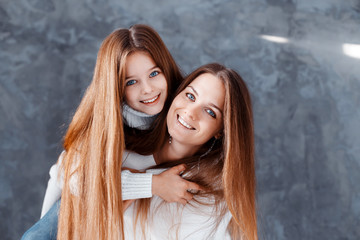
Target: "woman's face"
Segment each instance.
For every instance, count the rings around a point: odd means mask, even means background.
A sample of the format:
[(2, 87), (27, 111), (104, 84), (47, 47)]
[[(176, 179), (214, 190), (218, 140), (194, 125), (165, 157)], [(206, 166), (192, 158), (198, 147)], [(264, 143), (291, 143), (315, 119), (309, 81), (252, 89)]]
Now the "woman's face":
[(138, 111), (151, 115), (159, 114), (163, 108), (167, 95), (167, 82), (165, 77), (160, 68), (155, 63), (148, 53), (137, 51), (126, 57), (125, 72), (126, 70), (125, 87), (125, 101), (129, 106)]
[(222, 81), (215, 76), (209, 73), (205, 73), (194, 79), (183, 91), (178, 94), (172, 103), (167, 116), (167, 124), (169, 133), (172, 137), (172, 141), (177, 141), (183, 144), (199, 147), (218, 134), (219, 134), (223, 127), (223, 113), (225, 97), (225, 89)]

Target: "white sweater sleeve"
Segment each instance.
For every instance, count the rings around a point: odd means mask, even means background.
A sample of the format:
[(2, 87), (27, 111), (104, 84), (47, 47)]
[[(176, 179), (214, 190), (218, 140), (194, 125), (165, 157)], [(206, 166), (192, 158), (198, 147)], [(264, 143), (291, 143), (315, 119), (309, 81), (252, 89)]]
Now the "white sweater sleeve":
[[(58, 179), (58, 174), (59, 168), (58, 164), (54, 164), (50, 169), (49, 173), (50, 177), (45, 194), (45, 195), (41, 212), (41, 218), (44, 216), (57, 200), (59, 200), (61, 196), (62, 187), (63, 183), (62, 184), (62, 179)], [(64, 152), (60, 155), (59, 160), (62, 161), (63, 155)]]
[[(123, 200), (136, 199), (144, 198), (148, 198), (152, 197), (152, 173), (132, 173), (126, 169), (124, 172), (123, 170), (121, 175), (122, 187), (122, 194)], [(49, 172), (50, 178), (47, 187), (43, 203), (41, 214), (41, 218), (46, 214), (56, 201), (60, 199), (63, 186), (63, 174), (58, 179), (59, 166), (64, 156), (65, 151), (63, 151), (59, 158), (59, 162), (55, 164), (51, 167)], [(70, 185), (71, 192), (75, 195), (77, 195), (77, 179), (75, 174), (70, 180)]]
[(152, 173), (132, 173), (128, 170), (124, 170), (121, 174), (122, 188), (122, 196), (123, 200), (135, 199), (144, 198), (148, 198), (152, 197)]
[(168, 169), (149, 169), (144, 173), (133, 173), (128, 170), (126, 170), (122, 171), (121, 180), (122, 178), (122, 194), (123, 200), (135, 199), (146, 198), (151, 198), (152, 196), (152, 178), (153, 174), (159, 174)]

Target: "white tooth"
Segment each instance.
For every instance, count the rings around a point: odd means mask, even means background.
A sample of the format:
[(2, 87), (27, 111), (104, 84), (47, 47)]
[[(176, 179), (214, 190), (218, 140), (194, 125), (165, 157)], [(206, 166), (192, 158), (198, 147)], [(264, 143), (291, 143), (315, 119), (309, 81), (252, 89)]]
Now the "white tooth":
[(146, 103), (150, 103), (155, 101), (158, 97), (158, 95), (154, 98), (149, 100), (143, 101), (142, 102)]
[(184, 121), (181, 117), (180, 115), (178, 119), (181, 124), (187, 128), (190, 129), (192, 128), (191, 125), (190, 125)]

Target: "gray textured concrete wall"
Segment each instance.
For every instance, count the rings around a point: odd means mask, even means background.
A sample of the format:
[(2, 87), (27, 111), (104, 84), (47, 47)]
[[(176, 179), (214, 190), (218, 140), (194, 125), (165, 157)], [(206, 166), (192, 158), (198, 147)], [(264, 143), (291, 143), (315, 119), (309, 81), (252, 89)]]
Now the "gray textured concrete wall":
[[(86, 87), (90, 82), (98, 48), (102, 40), (115, 28), (127, 27), (135, 23), (151, 24), (161, 35), (180, 66), (187, 73), (202, 64), (218, 61), (236, 69), (244, 78), (248, 84), (253, 97), (256, 133), (259, 229), (262, 239), (360, 239), (360, 108), (360, 60), (344, 55), (342, 48), (343, 43), (360, 44), (360, 4), (358, 0), (245, 0), (125, 1), (66, 0), (62, 1), (46, 0), (1, 0), (0, 5), (0, 239), (16, 239), (39, 218), (41, 206), (48, 178), (49, 167), (55, 162), (61, 150), (61, 139)], [(288, 43), (277, 43), (260, 37), (264, 35), (280, 36), (287, 39)]]

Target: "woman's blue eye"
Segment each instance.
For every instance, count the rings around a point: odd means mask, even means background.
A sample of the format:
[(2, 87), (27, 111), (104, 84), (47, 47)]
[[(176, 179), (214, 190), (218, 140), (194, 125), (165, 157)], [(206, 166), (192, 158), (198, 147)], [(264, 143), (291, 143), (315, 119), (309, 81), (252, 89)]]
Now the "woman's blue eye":
[(155, 71), (151, 72), (149, 76), (150, 76), (151, 78), (156, 76), (160, 73), (158, 71)]
[(195, 101), (195, 96), (193, 94), (189, 93), (186, 94), (186, 95), (191, 101)]
[(136, 80), (130, 80), (126, 82), (126, 86), (128, 86), (132, 85), (136, 83)]
[(216, 118), (216, 116), (215, 112), (210, 109), (206, 109), (206, 111), (211, 117)]

